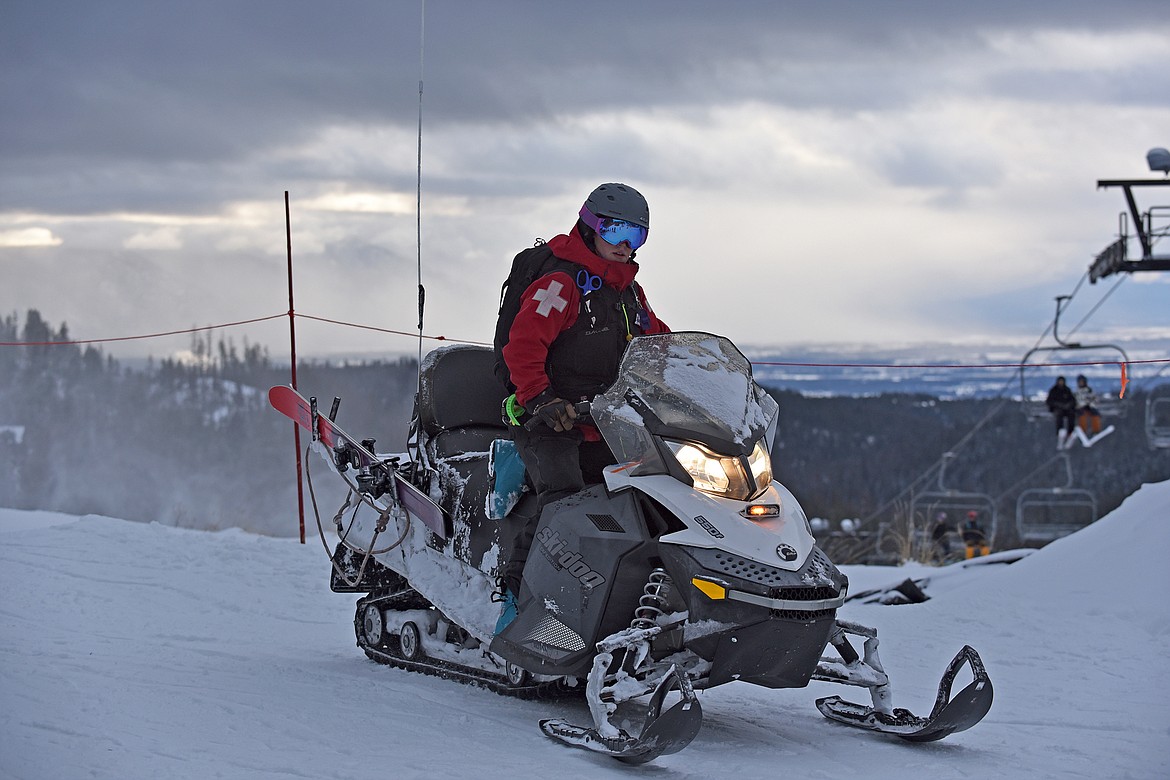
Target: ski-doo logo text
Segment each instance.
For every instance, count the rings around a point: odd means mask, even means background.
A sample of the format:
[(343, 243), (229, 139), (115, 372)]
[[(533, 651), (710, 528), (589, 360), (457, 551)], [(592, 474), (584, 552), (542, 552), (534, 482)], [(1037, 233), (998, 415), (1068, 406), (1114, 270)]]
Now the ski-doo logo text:
[(796, 549), (787, 543), (781, 544), (776, 548), (777, 555), (786, 562), (790, 562), (796, 560), (798, 553)]
[(719, 539), (724, 538), (724, 534), (715, 527), (712, 523), (702, 516), (695, 516), (695, 521), (713, 537)]
[(591, 569), (589, 565), (584, 562), (580, 553), (573, 551), (567, 550), (567, 544), (556, 531), (546, 527), (537, 534), (536, 539), (540, 542), (542, 550), (551, 563), (563, 569), (576, 578), (584, 587), (593, 588), (605, 583), (607, 579), (603, 575)]

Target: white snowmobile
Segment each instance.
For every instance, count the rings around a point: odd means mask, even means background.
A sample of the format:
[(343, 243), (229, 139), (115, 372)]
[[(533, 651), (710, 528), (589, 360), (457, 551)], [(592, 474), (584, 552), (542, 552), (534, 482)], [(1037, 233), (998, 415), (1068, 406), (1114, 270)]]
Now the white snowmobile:
[[(341, 540), (333, 557), (333, 590), (362, 593), (354, 620), (358, 644), (373, 660), (526, 696), (584, 693), (593, 723), (580, 727), (558, 719), (540, 722), (544, 734), (636, 764), (683, 749), (700, 730), (701, 708), (694, 691), (737, 680), (772, 688), (803, 687), (815, 679), (868, 688), (870, 704), (852, 704), (834, 696), (817, 700), (819, 710), (832, 720), (917, 741), (933, 741), (975, 725), (992, 706), (993, 688), (977, 652), (966, 646), (952, 660), (939, 686), (935, 709), (925, 718), (892, 706), (889, 682), (879, 659), (876, 630), (835, 618), (846, 597), (847, 579), (818, 547), (795, 496), (772, 478), (770, 455), (779, 412), (776, 402), (752, 379), (750, 363), (728, 340), (704, 332), (640, 337), (630, 342), (615, 384), (587, 410), (619, 462), (605, 471), (605, 482), (544, 507), (524, 570), (516, 617), (496, 636), (500, 605), (493, 597), (500, 568), (523, 524), (515, 519), (535, 497), (507, 481), (516, 460), (499, 412), (504, 392), (493, 375), (493, 351), (464, 345), (437, 349), (424, 360), (412, 431), (413, 458), (376, 456), (371, 441), (358, 444), (302, 398), (294, 414), (273, 394), (273, 404), (314, 432), (320, 450), (351, 484), (350, 498), (335, 519)], [(951, 686), (965, 664), (974, 679), (954, 697)], [(863, 640), (860, 654), (847, 636)]]

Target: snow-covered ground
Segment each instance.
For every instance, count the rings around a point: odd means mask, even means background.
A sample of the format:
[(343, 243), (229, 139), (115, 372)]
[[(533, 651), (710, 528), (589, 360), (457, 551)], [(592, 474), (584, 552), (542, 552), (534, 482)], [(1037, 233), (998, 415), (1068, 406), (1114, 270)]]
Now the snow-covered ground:
[[(941, 742), (919, 745), (854, 730), (825, 720), (813, 708), (814, 697), (837, 693), (858, 701), (865, 691), (815, 683), (807, 689), (771, 691), (736, 683), (700, 693), (705, 715), (704, 728), (688, 749), (639, 768), (562, 746), (539, 734), (535, 721), (554, 714), (585, 724), (588, 718), (583, 702), (527, 702), (371, 663), (353, 644), (352, 598), (328, 591), (328, 566), (322, 546), (231, 531), (211, 533), (97, 517), (0, 510), (0, 778), (23, 780), (89, 778), (454, 778), (651, 777), (912, 780), (916, 778), (1170, 778), (1170, 599), (1170, 486), (1170, 482), (1146, 486), (1100, 522), (1011, 566), (990, 567), (917, 606), (846, 605), (841, 616), (880, 627), (883, 660), (895, 683), (895, 703), (925, 714), (931, 707), (938, 675), (964, 642), (980, 650), (996, 687), (995, 703), (983, 724)], [(906, 571), (850, 569), (855, 591), (906, 578)]]

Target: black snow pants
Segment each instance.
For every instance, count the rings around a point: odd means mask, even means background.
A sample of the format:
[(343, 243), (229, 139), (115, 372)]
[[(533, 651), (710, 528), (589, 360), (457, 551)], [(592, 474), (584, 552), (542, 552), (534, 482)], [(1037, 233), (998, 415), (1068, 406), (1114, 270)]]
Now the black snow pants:
[(521, 426), (512, 427), (513, 437), (537, 498), (535, 502), (526, 501), (517, 507), (513, 520), (524, 523), (524, 530), (517, 536), (515, 545), (504, 566), (502, 575), (507, 586), (517, 595), (524, 567), (544, 506), (580, 491), (588, 485), (604, 482), (603, 469), (615, 463), (616, 459), (604, 441), (588, 442), (577, 428), (558, 433), (541, 424), (533, 432)]

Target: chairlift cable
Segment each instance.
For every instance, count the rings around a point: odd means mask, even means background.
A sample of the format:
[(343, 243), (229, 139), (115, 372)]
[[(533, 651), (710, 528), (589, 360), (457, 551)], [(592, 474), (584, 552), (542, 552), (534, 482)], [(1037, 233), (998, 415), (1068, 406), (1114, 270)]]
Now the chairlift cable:
[[(913, 492), (918, 485), (933, 475), (937, 469), (942, 468), (945, 453), (923, 472), (912, 480), (902, 490), (863, 519), (859, 521), (859, 526), (863, 526), (869, 523), (908, 493)], [(978, 421), (964, 437), (945, 452), (956, 453), (1012, 399), (1004, 394), (1015, 382), (1014, 375), (1006, 380), (996, 396), (999, 402)], [(1034, 348), (1039, 345), (1053, 328), (1055, 321), (1048, 324), (1044, 331), (1038, 338)]]
[(1071, 293), (1065, 296), (1070, 303), (1075, 297), (1086, 280), (1089, 279), (1089, 272), (1085, 271), (1082, 275)]
[(1154, 381), (1160, 377), (1167, 369), (1170, 369), (1170, 362), (1164, 362), (1161, 368), (1156, 372), (1150, 376), (1137, 380), (1131, 380), (1134, 385), (1134, 391), (1144, 391), (1147, 385), (1152, 385)]
[[(944, 463), (945, 453), (898, 493), (864, 518), (859, 521), (859, 527), (868, 524), (907, 494), (912, 492), (917, 486), (935, 473)], [(1000, 391), (999, 403), (998, 403), (977, 422), (967, 434), (954, 445), (945, 452), (956, 453), (988, 422), (995, 416), (1010, 399), (1003, 396), (1004, 389)], [(1005, 384), (1005, 388), (1015, 380), (1009, 380)]]
[[(859, 522), (858, 527), (867, 525), (909, 493), (913, 492), (917, 486), (936, 472), (942, 465), (944, 456), (940, 456), (934, 463), (918, 476), (913, 479), (900, 491)], [(1008, 390), (1015, 382), (1014, 373), (1004, 384), (995, 397), (999, 399), (998, 403), (990, 410), (972, 427), (965, 436), (946, 451), (955, 454), (970, 441), (978, 431), (1000, 412), (1010, 399), (1006, 394)], [(1054, 329), (1056, 322), (1055, 318), (1048, 323), (1037, 339), (1032, 349), (1037, 348)], [(1078, 281), (1072, 292), (1066, 297), (1068, 301), (1072, 300), (1089, 277), (1086, 271)]]
[[(944, 464), (945, 453), (921, 474), (910, 481), (908, 485), (874, 511), (858, 522), (858, 528), (867, 525), (913, 490)], [(1009, 379), (998, 393), (999, 402), (961, 439), (945, 452), (953, 454), (957, 452), (991, 419), (1000, 411), (1009, 399), (1005, 394), (1010, 386), (1014, 383), (1014, 379)], [(1091, 277), (1087, 270), (1078, 280), (1071, 293), (1064, 297), (1063, 306), (1059, 302), (1056, 315), (1041, 334), (1030, 352), (1038, 348), (1051, 331), (1055, 337), (1055, 329), (1061, 312), (1076, 296), (1086, 281)], [(1070, 331), (1067, 335), (1071, 336), (1081, 328), (1113, 294), (1129, 275), (1127, 274), (1120, 277), (1114, 285), (1105, 293)], [(1042, 464), (996, 499), (997, 503), (1037, 472), (1049, 466), (1056, 458), (1052, 458)], [(1161, 375), (1170, 366), (1168, 362), (1156, 374), (1143, 381), (1151, 381)], [(1123, 384), (1125, 373), (1123, 364)]]
[(1121, 275), (1110, 289), (1106, 292), (1080, 321), (1068, 332), (1069, 337), (1078, 331), (1109, 298), (1118, 288), (1122, 284), (1129, 278), (1129, 275)]
[(1059, 460), (1067, 457), (1068, 452), (1059, 452), (1038, 466), (1004, 491), (995, 499), (997, 506), (1007, 496), (1011, 494), (1018, 488), (1026, 483), (1035, 475)]

